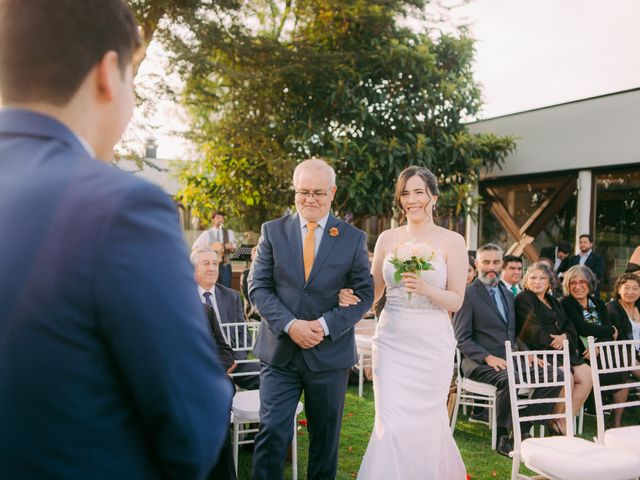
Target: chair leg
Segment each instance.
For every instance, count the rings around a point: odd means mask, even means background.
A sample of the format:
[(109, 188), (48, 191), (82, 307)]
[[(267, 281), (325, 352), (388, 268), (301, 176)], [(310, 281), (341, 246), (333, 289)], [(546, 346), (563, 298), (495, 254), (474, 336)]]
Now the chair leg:
[(297, 480), (297, 423), (298, 422), (294, 421), (294, 429), (292, 443), (292, 480)]
[(364, 373), (364, 354), (360, 353), (359, 356), (359, 381), (358, 395), (361, 399), (363, 397), (363, 393)]
[(460, 387), (458, 386), (456, 390), (456, 399), (450, 423), (452, 434), (454, 433), (457, 420), (457, 418), (460, 402)]
[(234, 420), (233, 425), (233, 443), (232, 447), (233, 451), (233, 458), (236, 476), (238, 471), (238, 464), (239, 442), (239, 425)]
[(582, 405), (580, 410), (578, 418), (578, 435), (582, 435), (583, 431), (584, 413), (584, 405)]
[(513, 454), (512, 463), (512, 467), (511, 480), (516, 480), (519, 478), (520, 460), (520, 454), (514, 451)]
[(489, 409), (490, 422), (491, 422), (492, 449), (495, 450), (497, 445), (497, 423), (496, 400), (495, 395), (491, 400), (491, 406)]

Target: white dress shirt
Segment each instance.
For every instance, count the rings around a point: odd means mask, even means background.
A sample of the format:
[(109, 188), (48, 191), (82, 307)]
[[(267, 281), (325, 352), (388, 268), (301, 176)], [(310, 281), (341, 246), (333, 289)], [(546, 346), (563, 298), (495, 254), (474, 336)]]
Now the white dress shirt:
[[(223, 243), (223, 235), (222, 228), (214, 227), (201, 233), (200, 235), (194, 243), (192, 248), (197, 248), (205, 246), (209, 246), (213, 242), (218, 242)], [(235, 249), (236, 245), (235, 236), (233, 231), (227, 228), (228, 237), (228, 241)]]
[(206, 290), (199, 285), (197, 285), (199, 297), (200, 295), (201, 302), (206, 304), (206, 298), (204, 294), (207, 292), (211, 293), (210, 297), (218, 322), (222, 324), (222, 318), (221, 318), (217, 303), (215, 292), (215, 284), (210, 290)]
[[(314, 232), (314, 258), (316, 256), (322, 239), (323, 231), (325, 230), (329, 215), (328, 213), (326, 216), (316, 222), (318, 224)], [(301, 214), (298, 214), (300, 222), (301, 243), (303, 246), (307, 233), (307, 221), (303, 218)], [(318, 319), (321, 324), (324, 331), (325, 336), (329, 336), (329, 329), (323, 316)], [(297, 319), (294, 319), (284, 326), (284, 330), (287, 335), (291, 324)]]
[(586, 262), (589, 256), (592, 252), (592, 250), (590, 250), (584, 253), (580, 252), (579, 257), (579, 265), (585, 265)]
[(506, 287), (509, 291), (513, 293), (512, 287), (515, 286), (516, 288), (516, 294), (520, 293), (522, 291), (522, 287), (518, 284), (513, 285), (507, 282), (503, 279), (501, 279), (501, 281)]

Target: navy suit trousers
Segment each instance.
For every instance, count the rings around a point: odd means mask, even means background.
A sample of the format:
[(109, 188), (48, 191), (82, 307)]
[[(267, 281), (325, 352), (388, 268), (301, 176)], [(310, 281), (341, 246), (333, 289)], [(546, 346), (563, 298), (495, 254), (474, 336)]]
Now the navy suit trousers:
[(338, 453), (339, 437), (348, 377), (348, 369), (341, 369), (318, 372), (310, 371), (298, 347), (290, 361), (282, 368), (262, 363), (260, 392), (261, 390), (260, 431), (256, 436), (252, 478), (256, 480), (281, 480), (288, 446), (291, 442), (294, 431), (296, 407), (303, 392), (306, 413), (308, 421), (309, 445), (309, 457), (307, 475), (308, 480), (323, 480), (336, 478)]

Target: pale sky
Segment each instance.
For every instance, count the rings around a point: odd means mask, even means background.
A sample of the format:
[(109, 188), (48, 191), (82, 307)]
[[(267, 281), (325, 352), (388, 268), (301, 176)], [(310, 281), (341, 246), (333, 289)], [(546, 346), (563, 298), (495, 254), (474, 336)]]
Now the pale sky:
[(640, 87), (640, 0), (474, 0), (454, 11), (454, 16), (469, 19), (472, 35), (476, 40), (475, 78), (481, 83), (485, 105), (481, 116), (487, 118), (628, 89)]
[[(469, 25), (476, 42), (475, 77), (482, 87), (484, 105), (481, 118), (487, 118), (614, 92), (640, 87), (640, 0), (472, 0), (467, 4), (453, 10), (452, 17)], [(166, 134), (173, 128), (184, 128), (179, 119), (181, 113), (167, 102), (162, 102), (157, 120), (162, 126), (163, 134), (159, 138), (159, 158), (177, 158), (184, 149), (184, 143)], [(143, 65), (144, 69), (154, 70), (151, 65)]]

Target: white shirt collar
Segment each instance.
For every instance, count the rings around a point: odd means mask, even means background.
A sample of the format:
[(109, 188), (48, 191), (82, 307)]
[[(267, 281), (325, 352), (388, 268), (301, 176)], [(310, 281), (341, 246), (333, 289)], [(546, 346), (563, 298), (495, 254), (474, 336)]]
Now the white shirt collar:
[[(318, 225), (321, 229), (324, 229), (328, 220), (329, 214), (329, 212), (326, 216), (321, 219), (317, 221)], [(307, 223), (308, 223), (306, 219), (304, 219), (299, 213), (300, 223), (300, 227), (304, 232), (304, 227), (305, 229)]]
[(210, 292), (215, 298), (215, 285), (210, 288), (212, 289), (206, 290), (199, 285), (197, 285), (198, 293), (202, 298), (205, 292)]
[(586, 252), (580, 252), (580, 256), (584, 257), (588, 257), (592, 252), (592, 249), (591, 249)]

